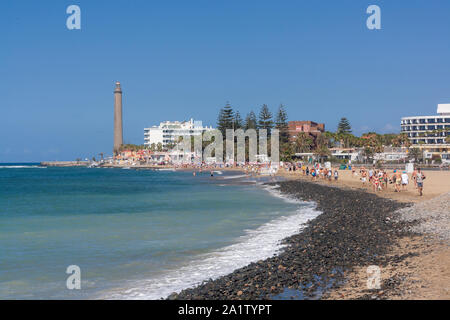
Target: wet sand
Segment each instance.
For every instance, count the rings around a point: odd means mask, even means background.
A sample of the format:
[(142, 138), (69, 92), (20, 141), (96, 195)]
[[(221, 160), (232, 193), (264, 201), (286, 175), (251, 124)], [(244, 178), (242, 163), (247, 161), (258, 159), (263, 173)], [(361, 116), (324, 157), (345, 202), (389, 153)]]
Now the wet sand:
[[(389, 185), (387, 190), (380, 192), (375, 192), (377, 196), (388, 198), (405, 203), (421, 203), (408, 210), (412, 212), (404, 212), (401, 219), (414, 221), (419, 225), (412, 228), (417, 234), (399, 238), (386, 254), (386, 257), (399, 256), (404, 257), (404, 260), (394, 261), (381, 268), (382, 287), (378, 290), (367, 290), (367, 269), (368, 265), (356, 266), (345, 273), (345, 281), (341, 286), (326, 293), (322, 299), (381, 299), (422, 300), (450, 299), (450, 244), (448, 236), (450, 230), (449, 211), (450, 173), (449, 171), (424, 171), (426, 177), (424, 185), (424, 195), (420, 197), (411, 179), (407, 190), (395, 193), (393, 185)], [(358, 176), (353, 176), (350, 171), (339, 170), (339, 181), (335, 182), (323, 181), (319, 179), (316, 183), (333, 185), (345, 189), (362, 190), (369, 193), (375, 193), (370, 186), (363, 186)], [(279, 172), (280, 175), (290, 179), (312, 179), (304, 177), (298, 172), (293, 173)], [(419, 216), (413, 215), (414, 210), (421, 212)], [(432, 216), (439, 218), (433, 221)]]

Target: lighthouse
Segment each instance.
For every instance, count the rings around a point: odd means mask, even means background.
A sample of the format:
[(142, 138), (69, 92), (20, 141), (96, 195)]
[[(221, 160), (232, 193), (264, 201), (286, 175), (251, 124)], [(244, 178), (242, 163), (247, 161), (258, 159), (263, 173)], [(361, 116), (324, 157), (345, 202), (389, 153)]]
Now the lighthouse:
[(123, 136), (122, 113), (122, 92), (120, 82), (116, 82), (116, 86), (114, 92), (114, 144), (113, 151), (114, 155), (117, 155), (123, 143)]

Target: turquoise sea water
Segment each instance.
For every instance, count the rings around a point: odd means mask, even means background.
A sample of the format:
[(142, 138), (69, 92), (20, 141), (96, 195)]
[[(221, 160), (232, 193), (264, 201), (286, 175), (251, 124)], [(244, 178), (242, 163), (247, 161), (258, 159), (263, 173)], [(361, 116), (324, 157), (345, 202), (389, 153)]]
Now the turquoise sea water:
[[(211, 177), (208, 172), (193, 177), (192, 172), (181, 172), (95, 168), (42, 168), (35, 165), (0, 164), (0, 299), (156, 299), (204, 280), (226, 274), (253, 261), (272, 256), (280, 247), (279, 240), (298, 231), (302, 224), (317, 215), (312, 205), (282, 198), (275, 190), (258, 185), (244, 183), (252, 181), (225, 173)], [(81, 270), (81, 290), (66, 289), (66, 267), (77, 264)]]

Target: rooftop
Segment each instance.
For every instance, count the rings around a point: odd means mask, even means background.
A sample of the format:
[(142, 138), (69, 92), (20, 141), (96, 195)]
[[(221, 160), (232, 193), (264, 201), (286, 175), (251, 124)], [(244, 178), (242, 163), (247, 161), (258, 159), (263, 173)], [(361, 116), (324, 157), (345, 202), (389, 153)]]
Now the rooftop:
[(437, 113), (441, 115), (450, 115), (450, 104), (438, 104)]

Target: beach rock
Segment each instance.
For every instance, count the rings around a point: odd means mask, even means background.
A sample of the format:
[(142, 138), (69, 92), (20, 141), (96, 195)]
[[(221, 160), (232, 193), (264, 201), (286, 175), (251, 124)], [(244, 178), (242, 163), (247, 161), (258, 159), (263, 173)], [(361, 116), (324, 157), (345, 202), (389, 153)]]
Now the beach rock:
[[(217, 279), (208, 281), (194, 288), (184, 289), (175, 299), (268, 299), (280, 294), (289, 287), (302, 292), (305, 298), (318, 299), (327, 288), (337, 287), (344, 281), (344, 272), (358, 266), (378, 265), (383, 266), (391, 262), (385, 255), (396, 240), (405, 234), (411, 222), (390, 220), (387, 224), (387, 218), (392, 218), (395, 211), (408, 206), (407, 204), (400, 203), (362, 191), (336, 188), (303, 181), (287, 181), (279, 183), (279, 191), (291, 197), (316, 202), (316, 209), (322, 212), (319, 216), (308, 222), (301, 232), (283, 240), (286, 246), (278, 255), (256, 262)], [(383, 292), (395, 287), (396, 282), (382, 284)], [(365, 299), (379, 299), (379, 295), (365, 295)], [(404, 260), (404, 256), (391, 258), (398, 261)]]

